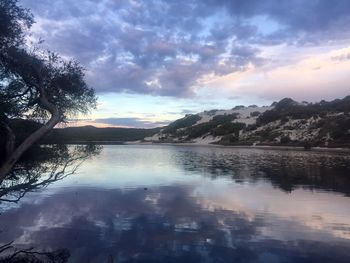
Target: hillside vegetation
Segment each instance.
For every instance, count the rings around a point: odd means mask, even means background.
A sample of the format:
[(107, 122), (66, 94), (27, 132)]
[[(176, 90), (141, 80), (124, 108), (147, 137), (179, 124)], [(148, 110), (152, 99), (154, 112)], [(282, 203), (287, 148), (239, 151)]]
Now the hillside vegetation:
[(144, 138), (152, 135), (159, 132), (160, 128), (151, 129), (131, 128), (97, 128), (93, 126), (86, 126), (82, 127), (69, 127), (61, 129), (55, 129), (45, 138), (45, 143), (64, 143), (87, 142), (121, 142), (142, 140)]
[[(239, 105), (229, 110), (212, 110), (186, 116), (162, 128), (146, 129), (122, 128), (97, 128), (92, 126), (76, 127), (69, 127), (61, 129), (54, 129), (43, 139), (39, 143), (59, 144), (72, 143), (120, 143), (130, 141), (141, 141), (159, 143), (165, 142), (170, 143), (186, 143), (234, 145), (282, 145), (310, 147), (314, 146), (331, 147), (350, 147), (350, 96), (328, 102), (324, 101), (317, 103), (300, 103), (288, 98), (283, 99), (268, 106), (260, 107), (253, 105), (247, 107)], [(41, 127), (40, 123), (32, 121), (18, 119), (11, 122), (11, 127), (15, 132), (18, 144), (31, 133)], [(0, 157), (3, 156), (5, 137), (0, 135)]]
[(286, 98), (274, 103), (268, 107), (258, 107), (254, 105), (247, 107), (241, 106), (237, 106), (229, 110), (213, 110), (187, 116), (174, 122), (153, 136), (146, 138), (146, 141), (161, 142), (183, 142), (229, 144), (251, 145), (256, 144), (303, 146), (308, 147), (314, 146), (337, 147), (350, 147), (350, 95), (342, 99), (337, 99), (329, 102), (323, 101), (317, 103), (297, 102), (289, 98)]

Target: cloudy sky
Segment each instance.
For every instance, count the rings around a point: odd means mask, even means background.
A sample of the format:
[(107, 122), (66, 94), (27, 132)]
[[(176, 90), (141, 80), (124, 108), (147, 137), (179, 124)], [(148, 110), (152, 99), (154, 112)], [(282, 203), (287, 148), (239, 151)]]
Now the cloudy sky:
[(309, 101), (329, 100), (350, 95), (350, 0), (136, 0), (20, 0), (21, 5), (31, 9), (36, 21), (30, 39), (45, 39), (43, 47), (59, 53), (64, 57), (77, 59), (85, 66), (87, 82), (96, 89), (99, 99), (98, 109), (87, 116), (81, 116), (76, 125), (89, 124), (100, 126), (151, 127), (163, 125), (186, 114), (213, 109), (225, 109), (240, 105), (265, 105), (285, 97)]

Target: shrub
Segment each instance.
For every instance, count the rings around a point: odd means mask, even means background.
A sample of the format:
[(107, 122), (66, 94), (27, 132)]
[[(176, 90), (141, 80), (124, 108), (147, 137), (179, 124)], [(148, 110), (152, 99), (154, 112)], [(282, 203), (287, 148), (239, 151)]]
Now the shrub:
[(280, 141), (282, 144), (287, 144), (291, 142), (291, 140), (289, 136), (283, 136)]
[(311, 142), (307, 141), (304, 141), (303, 144), (302, 144), (305, 150), (310, 150), (312, 145), (311, 146)]
[(217, 126), (216, 124), (212, 122), (207, 122), (209, 123), (202, 123), (188, 128), (188, 137), (191, 138), (195, 138), (200, 137), (209, 132)]
[(202, 118), (198, 115), (187, 115), (185, 117), (175, 121), (167, 126), (163, 131), (165, 133), (172, 133), (176, 132), (177, 129), (188, 127), (193, 125)]
[(234, 133), (238, 138), (239, 134), (239, 131), (245, 128), (246, 125), (243, 123), (226, 123), (219, 126), (212, 130), (212, 134), (215, 136), (221, 136)]
[(252, 117), (256, 117), (260, 115), (261, 113), (258, 111), (253, 111), (255, 112), (251, 112), (250, 115)]
[(225, 123), (229, 123), (235, 119), (237, 118), (237, 114), (227, 114), (225, 115), (220, 115), (214, 116), (212, 120), (211, 121), (211, 122), (215, 122), (217, 125)]
[(231, 135), (225, 135), (220, 141), (220, 143), (227, 144), (233, 143), (238, 141), (238, 137), (234, 135), (230, 134)]

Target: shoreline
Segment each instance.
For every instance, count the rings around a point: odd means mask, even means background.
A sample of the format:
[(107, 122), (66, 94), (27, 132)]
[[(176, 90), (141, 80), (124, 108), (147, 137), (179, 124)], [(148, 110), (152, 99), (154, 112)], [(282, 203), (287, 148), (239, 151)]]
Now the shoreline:
[(133, 143), (127, 142), (126, 145), (157, 145), (180, 146), (185, 146), (208, 147), (229, 148), (246, 149), (250, 149), (273, 150), (295, 151), (312, 152), (333, 152), (346, 153), (350, 153), (350, 148), (335, 148), (317, 147), (313, 147), (310, 149), (304, 149), (304, 147), (298, 146), (283, 146), (267, 145), (263, 145), (259, 146), (259, 145), (254, 146), (242, 145), (227, 145), (213, 144), (191, 143), (154, 143), (150, 142), (142, 143)]
[(155, 145), (178, 146), (183, 146), (206, 147), (230, 148), (243, 149), (250, 149), (273, 150), (295, 151), (312, 152), (333, 152), (346, 153), (350, 153), (350, 148), (344, 148), (338, 147), (334, 148), (318, 147), (313, 147), (310, 149), (305, 149), (301, 146), (291, 146), (261, 145), (257, 145), (253, 146), (245, 145), (230, 145), (210, 144), (190, 142), (180, 143), (156, 143), (152, 142), (130, 141), (123, 142), (121, 141), (77, 141), (75, 142), (70, 142), (65, 144), (73, 144), (77, 145), (86, 144), (109, 145)]

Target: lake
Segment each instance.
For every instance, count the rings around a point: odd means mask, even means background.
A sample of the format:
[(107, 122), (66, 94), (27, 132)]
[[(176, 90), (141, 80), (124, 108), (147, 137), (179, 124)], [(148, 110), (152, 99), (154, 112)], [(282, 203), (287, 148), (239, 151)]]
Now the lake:
[(0, 243), (4, 244), (14, 240), (13, 245), (19, 248), (34, 248), (38, 251), (48, 251), (62, 249), (69, 251), (69, 262), (107, 262), (113, 258), (114, 262), (350, 262), (350, 155), (343, 153), (226, 148), (219, 147), (150, 145), (105, 145), (97, 154), (81, 163), (76, 172), (33, 192), (29, 191), (17, 202), (8, 202), (4, 199), (1, 203), (0, 228)]

